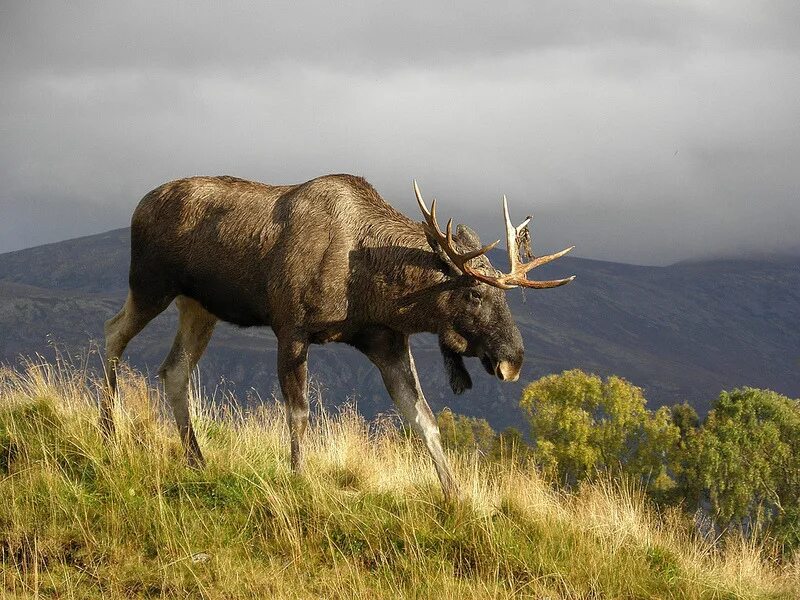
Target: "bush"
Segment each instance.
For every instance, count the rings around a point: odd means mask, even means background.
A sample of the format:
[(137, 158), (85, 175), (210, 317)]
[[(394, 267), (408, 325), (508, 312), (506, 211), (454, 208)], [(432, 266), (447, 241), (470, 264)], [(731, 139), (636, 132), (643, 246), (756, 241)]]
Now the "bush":
[(461, 452), (473, 453), (477, 452), (485, 459), (498, 462), (515, 462), (521, 464), (527, 463), (530, 458), (530, 447), (525, 441), (522, 432), (517, 428), (509, 427), (498, 434), (485, 419), (453, 413), (448, 407), (437, 414), (437, 417), (442, 443), (446, 449)]
[(800, 433), (800, 402), (768, 390), (743, 388), (721, 393), (702, 426), (688, 442), (686, 463), (690, 487), (702, 490), (702, 500), (708, 504), (717, 523), (723, 526), (735, 526), (747, 533), (769, 531), (788, 547), (797, 547), (800, 540)]
[(449, 409), (444, 409), (437, 416), (443, 446), (448, 449), (459, 451), (479, 451), (486, 455), (491, 454), (496, 442), (496, 433), (485, 419), (456, 414)]
[(557, 375), (549, 375), (530, 384), (523, 392), (521, 404), (529, 419), (535, 461), (567, 485), (574, 485), (600, 472), (615, 474), (623, 473), (641, 480), (650, 493), (656, 497), (668, 495), (676, 484), (668, 472), (668, 466), (680, 440), (680, 431), (673, 422), (669, 410), (664, 407), (653, 413), (645, 408), (646, 402), (641, 389), (621, 378), (612, 375), (606, 379), (578, 370), (570, 370)]
[(651, 498), (661, 504), (680, 504), (689, 514), (699, 510), (710, 515), (717, 531), (729, 529), (744, 534), (744, 538), (771, 538), (779, 543), (787, 555), (800, 546), (800, 402), (768, 390), (745, 388), (721, 393), (702, 424), (695, 410), (686, 403), (649, 412), (641, 389), (614, 375), (604, 379), (576, 369), (538, 379), (525, 389), (520, 402), (530, 421), (533, 461), (569, 487), (602, 473), (627, 476), (641, 481)]

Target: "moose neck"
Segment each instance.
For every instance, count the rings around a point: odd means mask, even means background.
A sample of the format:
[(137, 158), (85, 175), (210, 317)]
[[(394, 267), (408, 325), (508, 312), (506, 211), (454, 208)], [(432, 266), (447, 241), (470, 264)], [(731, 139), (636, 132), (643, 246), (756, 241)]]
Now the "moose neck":
[(409, 226), (397, 232), (389, 239), (375, 240), (364, 249), (365, 286), (364, 293), (371, 297), (371, 314), (367, 317), (404, 333), (438, 332), (448, 292), (459, 286), (458, 279), (447, 273), (441, 259), (430, 248), (421, 225), (410, 221)]

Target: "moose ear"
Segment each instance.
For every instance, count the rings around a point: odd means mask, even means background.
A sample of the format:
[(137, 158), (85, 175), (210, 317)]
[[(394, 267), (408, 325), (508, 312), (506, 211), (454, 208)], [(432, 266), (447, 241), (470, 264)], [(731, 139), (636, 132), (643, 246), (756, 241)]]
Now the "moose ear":
[(464, 364), (463, 357), (440, 343), (440, 348), (443, 358), (445, 370), (447, 374), (449, 383), (452, 390), (456, 395), (461, 395), (464, 391), (472, 388), (472, 383), (471, 378)]
[(454, 239), (461, 248), (472, 250), (481, 248), (482, 244), (478, 235), (475, 231), (468, 226), (460, 223), (456, 228)]

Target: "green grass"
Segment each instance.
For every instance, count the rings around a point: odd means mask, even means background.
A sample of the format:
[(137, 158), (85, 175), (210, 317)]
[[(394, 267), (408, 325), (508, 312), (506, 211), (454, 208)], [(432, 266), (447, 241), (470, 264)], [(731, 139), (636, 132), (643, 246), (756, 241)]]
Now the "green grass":
[(40, 364), (21, 374), (0, 372), (0, 592), (7, 597), (112, 598), (118, 597), (413, 598), (721, 598), (790, 597), (800, 585), (798, 564), (777, 567), (766, 560), (766, 550), (743, 542), (720, 544), (699, 538), (678, 513), (657, 514), (638, 492), (612, 482), (591, 485), (571, 494), (557, 491), (533, 471), (485, 462), (474, 456), (452, 456), (463, 491), (458, 502), (444, 502), (430, 461), (417, 441), (405, 438), (390, 421), (368, 425), (349, 409), (334, 416), (319, 412), (305, 442), (306, 470), (298, 476), (288, 468), (288, 448), (282, 408), (273, 402), (245, 417), (237, 414), (195, 415), (199, 439), (209, 463), (200, 471), (185, 468), (175, 426), (159, 414), (157, 394), (134, 374), (122, 379), (116, 443), (104, 445), (96, 424), (96, 384), (69, 370)]

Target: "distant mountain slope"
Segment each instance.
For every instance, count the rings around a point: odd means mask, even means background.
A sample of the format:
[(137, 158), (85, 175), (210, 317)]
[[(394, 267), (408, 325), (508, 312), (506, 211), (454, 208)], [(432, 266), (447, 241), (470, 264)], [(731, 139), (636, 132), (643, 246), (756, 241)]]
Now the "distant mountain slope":
[[(578, 367), (604, 374), (617, 373), (644, 387), (651, 404), (658, 405), (688, 400), (703, 412), (720, 390), (742, 385), (768, 387), (793, 396), (800, 396), (800, 259), (723, 260), (683, 263), (667, 267), (646, 267), (566, 257), (537, 271), (542, 277), (577, 274), (574, 284), (554, 290), (509, 291), (509, 299), (524, 338), (527, 356), (521, 383), (504, 385), (486, 376), (475, 360), (470, 362), (476, 388), (458, 398), (447, 387), (433, 335), (415, 338), (415, 353), (426, 393), (436, 409), (448, 404), (460, 412), (487, 417), (496, 428), (521, 423), (517, 402), (524, 383), (544, 374)], [(101, 339), (102, 323), (119, 309), (127, 288), (129, 229), (118, 230), (0, 255), (0, 361), (15, 364), (20, 355), (51, 354), (48, 344), (55, 342), (75, 352)], [(204, 381), (211, 391), (222, 378), (240, 393), (254, 387), (262, 397), (275, 391), (275, 342), (270, 330), (244, 329), (220, 325), (200, 366)], [(327, 391), (326, 398), (332, 403), (354, 396), (367, 416), (391, 407), (376, 370), (354, 350), (339, 344), (313, 348), (310, 371)], [(146, 371), (155, 372), (171, 343), (175, 320), (174, 310), (167, 311), (129, 345), (130, 362)], [(502, 251), (491, 257), (497, 265), (506, 263)]]
[(129, 255), (130, 228), (122, 228), (95, 235), (73, 239), (12, 252), (0, 254), (0, 281), (19, 283), (55, 290), (106, 293), (126, 291)]

